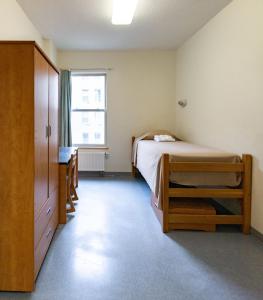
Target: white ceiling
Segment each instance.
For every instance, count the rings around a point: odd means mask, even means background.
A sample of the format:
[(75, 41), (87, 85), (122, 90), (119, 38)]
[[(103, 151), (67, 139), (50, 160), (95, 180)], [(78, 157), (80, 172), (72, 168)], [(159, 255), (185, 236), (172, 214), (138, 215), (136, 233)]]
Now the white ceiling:
[(117, 26), (111, 24), (112, 0), (17, 0), (28, 16), (36, 27), (45, 38), (52, 39), (57, 47), (61, 49), (92, 50), (98, 50), (145, 49), (173, 49), (177, 47), (185, 40), (192, 35), (232, 0), (139, 0), (135, 15), (132, 24), (128, 26)]

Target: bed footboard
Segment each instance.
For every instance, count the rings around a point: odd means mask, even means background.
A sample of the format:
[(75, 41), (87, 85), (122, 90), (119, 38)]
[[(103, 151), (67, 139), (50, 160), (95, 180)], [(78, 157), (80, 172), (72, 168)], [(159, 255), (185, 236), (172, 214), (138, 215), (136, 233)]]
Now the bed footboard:
[[(242, 160), (240, 163), (236, 163), (188, 162), (169, 162), (169, 154), (163, 154), (162, 157), (162, 182), (161, 182), (163, 190), (162, 198), (163, 212), (163, 232), (167, 232), (174, 227), (173, 224), (185, 224), (189, 223), (202, 224), (238, 224), (242, 225), (243, 234), (250, 234), (251, 212), (251, 190), (252, 156), (248, 154), (242, 155)], [(201, 215), (173, 214), (169, 212), (169, 197), (178, 198), (190, 197), (193, 198), (226, 198), (230, 201), (233, 199), (241, 199), (241, 208), (242, 213), (239, 215)], [(169, 188), (169, 176), (170, 172), (238, 172), (242, 172), (242, 182), (240, 188), (227, 188), (223, 189), (205, 188)]]

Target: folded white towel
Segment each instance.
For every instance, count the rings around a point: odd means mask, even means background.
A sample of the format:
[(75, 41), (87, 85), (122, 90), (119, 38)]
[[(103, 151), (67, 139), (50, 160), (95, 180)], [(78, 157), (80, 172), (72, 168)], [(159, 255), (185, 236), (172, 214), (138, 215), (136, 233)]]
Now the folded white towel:
[(176, 139), (169, 135), (154, 135), (154, 141), (159, 142), (174, 142), (175, 140)]

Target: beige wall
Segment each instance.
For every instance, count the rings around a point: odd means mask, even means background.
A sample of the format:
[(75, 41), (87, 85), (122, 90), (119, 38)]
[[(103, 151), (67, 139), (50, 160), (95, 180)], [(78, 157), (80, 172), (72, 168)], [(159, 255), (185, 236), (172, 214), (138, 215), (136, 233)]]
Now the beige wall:
[(43, 47), (42, 47), (45, 52), (53, 63), (56, 64), (57, 64), (57, 50), (55, 45), (52, 40), (48, 39), (43, 39)]
[(0, 0), (0, 40), (35, 40), (38, 44), (45, 52), (54, 63), (56, 63), (56, 49), (54, 45), (51, 40), (47, 40), (43, 39), (41, 35), (26, 15), (18, 3), (14, 0)]
[(175, 92), (174, 80), (175, 76), (175, 53), (171, 51), (164, 51), (120, 52), (116, 51), (110, 52), (62, 52), (58, 52), (58, 63), (61, 68), (83, 69), (88, 68), (112, 68), (113, 70), (108, 72), (108, 126), (107, 135), (110, 157), (107, 161), (107, 171), (115, 171), (126, 172), (130, 171), (131, 143), (131, 139), (132, 135), (137, 135), (147, 130), (159, 128), (172, 129), (174, 125), (174, 116)]
[(0, 18), (1, 22), (0, 31), (0, 40), (35, 40), (42, 48), (43, 42), (41, 34), (37, 30), (25, 14), (23, 10), (15, 0), (0, 0)]
[(196, 143), (213, 146), (222, 149), (239, 153), (251, 153), (254, 157), (253, 186), (252, 225), (263, 234), (263, 92), (263, 0), (235, 0), (215, 17), (202, 29), (177, 50), (176, 87), (176, 100), (187, 99), (189, 105), (185, 108), (176, 107), (176, 131), (180, 137)]

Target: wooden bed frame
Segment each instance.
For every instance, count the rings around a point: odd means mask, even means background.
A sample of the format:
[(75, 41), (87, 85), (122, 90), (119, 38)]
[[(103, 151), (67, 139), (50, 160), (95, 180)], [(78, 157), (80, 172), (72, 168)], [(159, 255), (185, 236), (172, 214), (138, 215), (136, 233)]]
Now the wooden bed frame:
[[(161, 167), (162, 176), (163, 198), (161, 199), (163, 208), (162, 210), (158, 209), (152, 200), (153, 208), (162, 226), (163, 232), (166, 233), (174, 228), (176, 224), (240, 224), (244, 234), (250, 234), (251, 214), (251, 194), (252, 172), (252, 156), (249, 154), (243, 154), (241, 163), (197, 162), (169, 162), (169, 154), (166, 153), (161, 156), (162, 162)], [(199, 215), (175, 214), (169, 211), (169, 198), (223, 198), (231, 200), (234, 199), (240, 199), (241, 209), (241, 215)], [(242, 172), (242, 180), (241, 185), (237, 188), (173, 188), (169, 187), (169, 176), (170, 172), (238, 172)], [(132, 163), (132, 173), (134, 177), (138, 173), (136, 168)], [(135, 137), (132, 137), (132, 144), (134, 143)]]

